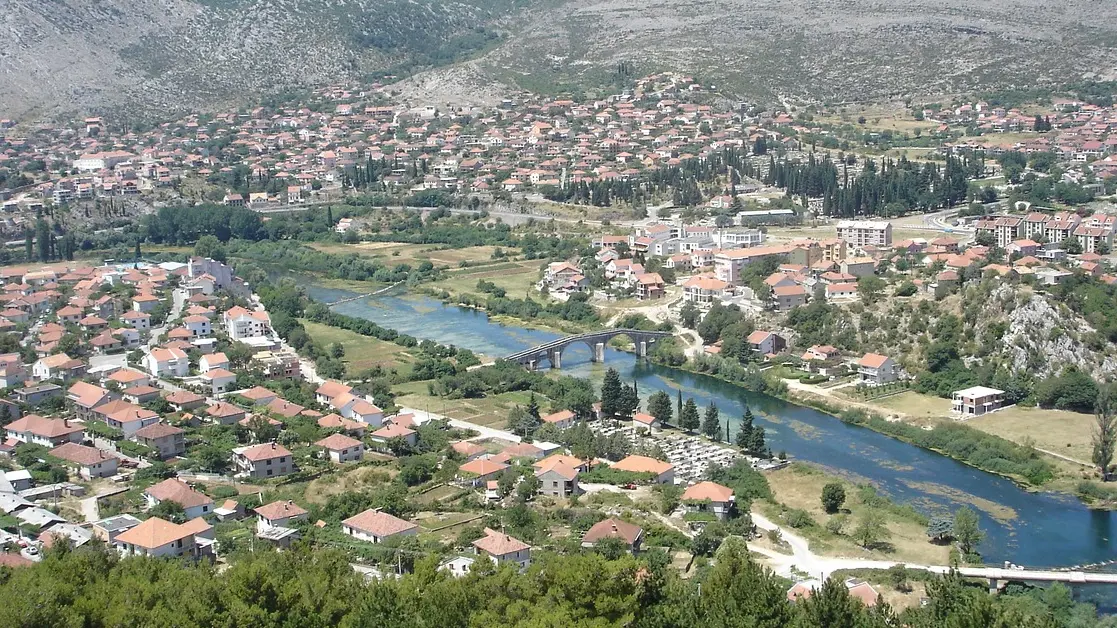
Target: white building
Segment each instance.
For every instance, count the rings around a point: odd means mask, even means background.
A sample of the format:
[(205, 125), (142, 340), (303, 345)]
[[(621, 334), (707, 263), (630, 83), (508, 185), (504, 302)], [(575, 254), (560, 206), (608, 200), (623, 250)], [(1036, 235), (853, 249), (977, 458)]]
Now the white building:
[(836, 227), (837, 237), (856, 247), (872, 246), (885, 247), (892, 246), (892, 226), (890, 222), (884, 221), (862, 221), (844, 220), (838, 222)]
[(145, 358), (145, 364), (148, 372), (157, 377), (186, 377), (189, 373), (189, 360), (187, 354), (181, 350), (173, 348), (154, 348)]
[(369, 509), (347, 519), (342, 522), (342, 531), (355, 538), (375, 543), (380, 543), (390, 537), (403, 536), (415, 536), (418, 532), (418, 525), (374, 509)]
[(231, 340), (238, 340), (266, 336), (270, 333), (270, 318), (265, 311), (249, 311), (242, 307), (236, 306), (224, 313), (223, 320), (226, 328), (226, 332)]

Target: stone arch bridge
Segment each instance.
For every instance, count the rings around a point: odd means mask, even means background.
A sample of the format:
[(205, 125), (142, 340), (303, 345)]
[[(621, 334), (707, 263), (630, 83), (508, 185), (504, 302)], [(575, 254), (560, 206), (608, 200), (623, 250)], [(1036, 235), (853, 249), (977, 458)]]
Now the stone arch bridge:
[(509, 355), (505, 359), (525, 366), (530, 370), (535, 370), (541, 361), (546, 360), (552, 368), (561, 368), (561, 360), (562, 352), (573, 343), (585, 343), (591, 350), (591, 360), (595, 362), (603, 362), (605, 345), (612, 338), (623, 335), (633, 339), (637, 354), (641, 357), (645, 357), (649, 349), (660, 339), (672, 336), (672, 332), (633, 330), (635, 329), (613, 329), (568, 336)]

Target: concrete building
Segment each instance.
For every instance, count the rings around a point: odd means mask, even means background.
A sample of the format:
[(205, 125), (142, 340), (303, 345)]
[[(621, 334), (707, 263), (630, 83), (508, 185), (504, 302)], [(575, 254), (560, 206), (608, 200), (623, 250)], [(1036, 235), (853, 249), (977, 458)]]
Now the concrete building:
[(982, 415), (1002, 408), (1004, 391), (982, 386), (975, 386), (967, 389), (953, 392), (952, 401), (952, 411), (964, 419)]
[(890, 222), (884, 221), (862, 221), (844, 220), (838, 222), (836, 226), (836, 236), (855, 247), (873, 246), (884, 247), (890, 247), (892, 243), (892, 226)]
[(415, 536), (418, 532), (418, 525), (374, 509), (370, 509), (342, 521), (342, 532), (358, 539), (374, 543), (380, 543), (389, 538), (400, 536)]

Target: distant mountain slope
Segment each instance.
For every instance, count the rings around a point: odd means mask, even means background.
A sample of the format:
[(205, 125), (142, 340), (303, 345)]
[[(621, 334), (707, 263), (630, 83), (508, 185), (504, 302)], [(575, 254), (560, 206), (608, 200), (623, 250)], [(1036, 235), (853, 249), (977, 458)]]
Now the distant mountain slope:
[(808, 95), (827, 100), (855, 100), (902, 94), (937, 94), (983, 87), (1033, 86), (1040, 80), (1066, 81), (1090, 72), (1117, 75), (1117, 3), (1092, 0), (996, 0), (985, 2), (952, 0), (571, 0), (555, 8), (535, 10), (519, 31), (484, 61), (501, 78), (516, 77), (524, 84), (577, 83), (613, 71), (619, 61), (634, 62), (639, 73), (664, 69), (692, 72), (744, 95), (767, 97), (783, 94)]
[(0, 116), (125, 109), (125, 114), (205, 107), (245, 100), (253, 94), (324, 83), (340, 76), (354, 76), (447, 63), (493, 42), (499, 34), (488, 26), (512, 9), (516, 0), (57, 0), (0, 0)]
[(514, 85), (539, 91), (559, 91), (607, 83), (620, 62), (630, 62), (638, 73), (665, 70), (692, 72), (744, 97), (811, 96), (825, 100), (855, 100), (1009, 87), (1079, 78), (1092, 73), (1109, 78), (1117, 74), (1117, 3), (1101, 0), (943, 0), (916, 2), (905, 0), (314, 0), (0, 0), (0, 114), (4, 116), (108, 111), (147, 114), (249, 101), (254, 95), (387, 71), (442, 66), (495, 45), (495, 49), (467, 68), (447, 70), (445, 90), (435, 69), (412, 93), (431, 87), (440, 98), (455, 91), (468, 100), (475, 85)]

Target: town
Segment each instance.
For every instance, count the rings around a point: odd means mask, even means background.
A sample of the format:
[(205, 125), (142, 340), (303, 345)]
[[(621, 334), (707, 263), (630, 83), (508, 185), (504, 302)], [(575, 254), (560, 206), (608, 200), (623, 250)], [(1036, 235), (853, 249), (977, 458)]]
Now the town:
[[(338, 554), (369, 583), (400, 581), (428, 570), (468, 583), (502, 568), (523, 575), (554, 557), (593, 556), (668, 565), (673, 577), (696, 584), (750, 556), (770, 569), (783, 598), (800, 609), (828, 585), (866, 606), (916, 611), (935, 595), (932, 575), (956, 571), (995, 593), (1025, 583), (1111, 583), (1079, 564), (987, 565), (982, 555), (1002, 512), (988, 499), (956, 497), (914, 508), (852, 468), (832, 469), (786, 449), (810, 438), (810, 427), (770, 409), (770, 399), (819, 410), (835, 423), (861, 427), (1036, 489), (1064, 493), (1100, 509), (1117, 504), (1111, 479), (1117, 420), (1109, 383), (1117, 370), (1114, 260), (1117, 112), (1074, 99), (1010, 108), (983, 101), (906, 105), (904, 137), (850, 113), (818, 107), (765, 111), (743, 102), (731, 107), (695, 78), (665, 72), (638, 80), (631, 90), (587, 103), (517, 94), (491, 110), (397, 103), (386, 85), (322, 87), (296, 106), (262, 106), (134, 128), (95, 116), (70, 125), (0, 120), (0, 201), (5, 212), (0, 325), (0, 425), (0, 566), (17, 571), (79, 547), (235, 569), (245, 555)], [(433, 307), (452, 308), (465, 317), (483, 311), (485, 324), (550, 334), (491, 350), (461, 329), (435, 337)], [(406, 331), (368, 313), (380, 298), (425, 300)], [(720, 396), (686, 378), (703, 377), (740, 392)], [(590, 367), (565, 349), (588, 347)], [(672, 374), (639, 379), (641, 367)]]

